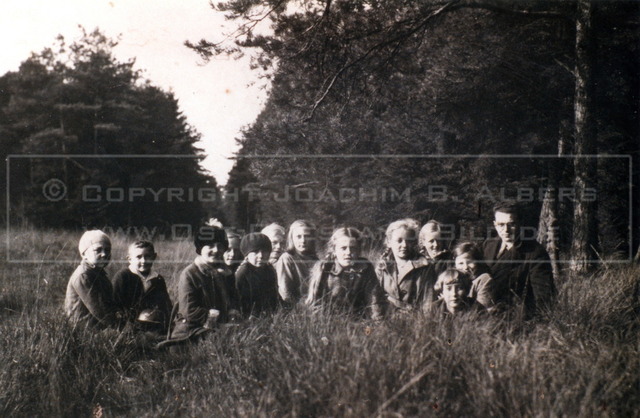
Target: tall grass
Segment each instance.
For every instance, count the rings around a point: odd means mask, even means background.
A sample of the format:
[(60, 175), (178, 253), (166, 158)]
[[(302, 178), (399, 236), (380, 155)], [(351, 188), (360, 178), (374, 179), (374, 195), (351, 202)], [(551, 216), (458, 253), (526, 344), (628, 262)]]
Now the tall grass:
[[(340, 316), (313, 314), (300, 306), (290, 312), (220, 328), (200, 344), (171, 351), (155, 351), (144, 337), (110, 331), (90, 333), (72, 329), (62, 316), (61, 306), (67, 279), (75, 267), (74, 262), (9, 264), (3, 264), (0, 336), (0, 385), (0, 415), (20, 416), (394, 416), (633, 416), (640, 406), (640, 377), (638, 280), (640, 269), (632, 266), (605, 269), (590, 277), (568, 277), (559, 283), (558, 302), (545, 322), (531, 323), (487, 317), (463, 316), (446, 321), (421, 315), (393, 317), (381, 323), (354, 321)], [(165, 262), (155, 266), (172, 285), (182, 267), (191, 261), (194, 252), (187, 242), (158, 244), (158, 252)], [(77, 260), (74, 235), (40, 233), (41, 239), (23, 239), (34, 247), (17, 250), (35, 257), (47, 250)], [(124, 255), (127, 237), (114, 237), (114, 259)]]

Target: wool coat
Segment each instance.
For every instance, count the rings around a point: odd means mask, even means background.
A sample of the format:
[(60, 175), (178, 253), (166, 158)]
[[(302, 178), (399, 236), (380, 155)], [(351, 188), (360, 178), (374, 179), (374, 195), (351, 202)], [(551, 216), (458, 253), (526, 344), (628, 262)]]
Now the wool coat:
[(172, 304), (164, 278), (157, 274), (152, 273), (147, 277), (143, 277), (127, 268), (124, 268), (116, 273), (112, 280), (114, 301), (120, 310), (124, 312), (126, 317), (129, 321), (134, 322), (143, 310), (153, 310), (159, 318), (161, 323), (155, 328), (161, 332), (166, 332), (169, 322), (172, 308)]
[(214, 309), (219, 311), (219, 322), (224, 322), (228, 320), (229, 307), (230, 303), (225, 284), (228, 275), (232, 275), (230, 269), (222, 263), (213, 266), (203, 263), (197, 258), (195, 262), (185, 268), (180, 275), (178, 283), (178, 312), (174, 329), (171, 336), (172, 339), (184, 338), (199, 332), (205, 325), (209, 316), (209, 310)]
[(116, 325), (116, 305), (113, 300), (112, 286), (104, 269), (92, 266), (83, 260), (71, 276), (67, 286), (64, 307), (66, 315), (73, 324), (90, 327), (103, 328)]
[(277, 279), (275, 270), (272, 265), (268, 264), (260, 267), (256, 267), (245, 260), (240, 266), (236, 272), (235, 276), (237, 293), (239, 296), (239, 304), (240, 310), (244, 316), (256, 315), (273, 312), (277, 309), (280, 303), (280, 297), (278, 293)]
[(358, 258), (352, 267), (345, 268), (333, 261), (318, 261), (313, 269), (308, 295), (305, 303), (310, 306), (316, 306), (325, 305), (337, 310), (360, 316), (365, 316), (374, 319), (380, 319), (384, 316), (386, 301), (384, 293), (377, 279), (373, 265), (367, 260), (363, 258)]

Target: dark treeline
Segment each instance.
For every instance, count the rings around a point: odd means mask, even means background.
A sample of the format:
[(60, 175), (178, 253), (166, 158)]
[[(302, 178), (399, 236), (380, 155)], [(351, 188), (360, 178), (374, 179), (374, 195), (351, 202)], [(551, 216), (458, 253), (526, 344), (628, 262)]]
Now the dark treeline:
[[(134, 61), (118, 62), (111, 53), (117, 43), (96, 30), (88, 34), (83, 28), (83, 37), (68, 46), (60, 36), (55, 46), (33, 55), (22, 63), (18, 71), (0, 76), (0, 130), (2, 158), (13, 155), (7, 162), (9, 169), (2, 171), (2, 183), (9, 176), (9, 214), (5, 213), (7, 195), (2, 193), (4, 220), (13, 224), (71, 228), (101, 226), (145, 226), (165, 228), (170, 225), (196, 222), (205, 214), (202, 202), (216, 202), (218, 198), (215, 180), (203, 172), (199, 164), (204, 155), (195, 145), (200, 136), (185, 120), (173, 95), (150, 84), (134, 66)], [(161, 156), (150, 158), (129, 158), (136, 155)], [(68, 155), (84, 155), (79, 159)]]
[[(459, 231), (477, 228), (481, 237), (491, 222), (491, 207), (497, 200), (515, 199), (531, 203), (530, 225), (536, 227), (542, 209), (544, 222), (556, 228), (561, 253), (569, 254), (577, 211), (590, 210), (589, 218), (597, 220), (598, 239), (590, 239), (587, 246), (628, 255), (638, 243), (629, 243), (629, 207), (638, 207), (637, 196), (629, 202), (630, 183), (637, 184), (638, 170), (629, 180), (629, 158), (597, 158), (595, 175), (575, 172), (573, 154), (630, 155), (637, 168), (638, 146), (639, 3), (635, 2), (566, 1), (562, 2), (464, 1), (325, 1), (291, 8), (286, 1), (230, 2), (216, 4), (238, 23), (240, 34), (231, 47), (205, 40), (188, 44), (206, 57), (218, 53), (257, 51), (255, 64), (272, 79), (270, 98), (256, 122), (243, 133), (238, 159), (227, 186), (227, 214), (236, 225), (245, 227), (275, 221), (287, 224), (297, 218), (310, 218), (322, 225), (383, 225), (399, 217), (412, 216), (422, 221), (433, 218), (456, 225)], [(578, 68), (588, 69), (588, 96), (577, 94)], [(576, 44), (578, 32), (584, 35), (584, 16), (588, 16), (588, 46)], [(254, 29), (259, 20), (271, 23), (273, 31), (267, 36)], [(587, 126), (576, 114), (583, 107), (589, 110)], [(553, 211), (543, 207), (545, 196), (552, 198)], [(573, 205), (591, 200), (589, 208)], [(584, 5), (591, 7), (586, 14), (578, 15)], [(596, 139), (587, 148), (588, 134)], [(546, 196), (548, 186), (557, 193)]]

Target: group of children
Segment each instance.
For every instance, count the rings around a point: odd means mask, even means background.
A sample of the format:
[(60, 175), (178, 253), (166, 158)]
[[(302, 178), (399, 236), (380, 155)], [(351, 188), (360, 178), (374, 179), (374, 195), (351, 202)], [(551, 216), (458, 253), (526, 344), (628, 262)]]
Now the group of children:
[(310, 223), (300, 219), (292, 223), (287, 233), (281, 225), (271, 224), (261, 231), (243, 236), (225, 231), (221, 224), (214, 222), (203, 226), (194, 233), (195, 260), (181, 272), (177, 285), (177, 301), (172, 305), (165, 280), (151, 269), (157, 256), (151, 241), (136, 241), (129, 246), (127, 258), (130, 263), (110, 280), (105, 271), (111, 255), (111, 244), (108, 236), (99, 230), (86, 231), (78, 243), (82, 261), (69, 280), (65, 302), (66, 315), (75, 325), (95, 327), (130, 327), (158, 334), (168, 344), (196, 339), (218, 324), (270, 313), (302, 303), (314, 310), (331, 310), (378, 320), (388, 314), (417, 311), (448, 315), (475, 308), (494, 309), (491, 275), (483, 263), (481, 250), (471, 242), (458, 243), (452, 254), (445, 248), (439, 222), (429, 221), (422, 228), (414, 219), (403, 219), (391, 223), (386, 230), (385, 249), (375, 265), (363, 255), (363, 235), (353, 227), (336, 228), (328, 241), (324, 257), (319, 261), (316, 249), (316, 228)]

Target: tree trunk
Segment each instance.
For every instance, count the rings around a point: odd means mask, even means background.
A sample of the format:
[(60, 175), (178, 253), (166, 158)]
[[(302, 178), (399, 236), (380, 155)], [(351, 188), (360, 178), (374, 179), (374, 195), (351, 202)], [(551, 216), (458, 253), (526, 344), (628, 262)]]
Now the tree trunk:
[(549, 179), (542, 206), (539, 219), (537, 240), (546, 247), (546, 249), (550, 256), (554, 278), (559, 277), (560, 271), (559, 265), (560, 253), (560, 244), (561, 240), (559, 212), (558, 189), (564, 186), (563, 178), (566, 173), (567, 138), (569, 137), (571, 129), (569, 120), (562, 120), (559, 132), (558, 151), (558, 159), (551, 162), (549, 169)]
[(587, 273), (594, 265), (597, 243), (596, 201), (593, 195), (597, 185), (596, 175), (597, 163), (595, 156), (597, 149), (593, 107), (593, 71), (595, 58), (594, 47), (594, 37), (592, 24), (594, 3), (590, 0), (577, 0), (576, 33), (575, 95), (574, 103), (575, 125), (574, 148), (575, 189), (574, 218), (571, 254), (571, 269), (577, 273)]

